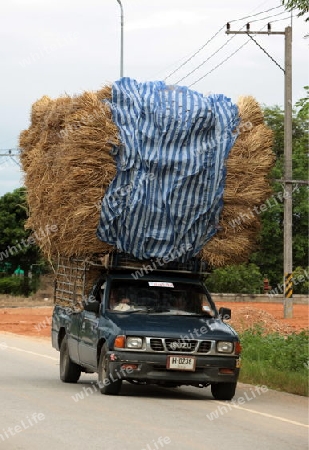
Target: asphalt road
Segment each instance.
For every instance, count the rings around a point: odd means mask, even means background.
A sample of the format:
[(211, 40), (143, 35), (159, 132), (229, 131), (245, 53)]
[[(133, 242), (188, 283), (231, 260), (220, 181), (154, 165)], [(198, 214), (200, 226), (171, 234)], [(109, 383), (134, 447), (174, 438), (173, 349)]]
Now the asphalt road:
[(96, 374), (83, 375), (77, 385), (62, 383), (59, 379), (59, 353), (52, 349), (49, 340), (0, 333), (0, 449), (11, 450), (173, 450), (263, 450), (308, 450), (308, 399), (240, 383), (233, 403), (213, 400), (209, 388), (200, 389), (187, 387), (172, 389), (166, 389), (153, 386), (135, 386), (125, 383), (119, 396), (104, 396), (99, 393), (96, 384)]

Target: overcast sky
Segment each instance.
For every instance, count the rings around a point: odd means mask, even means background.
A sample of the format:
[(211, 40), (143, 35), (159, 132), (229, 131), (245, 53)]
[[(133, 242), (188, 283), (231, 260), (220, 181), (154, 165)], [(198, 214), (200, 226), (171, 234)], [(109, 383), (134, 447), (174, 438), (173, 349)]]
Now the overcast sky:
[[(215, 0), (122, 0), (124, 15), (124, 74), (139, 81), (164, 80), (170, 84), (186, 85), (206, 95), (210, 93), (222, 93), (236, 102), (239, 95), (253, 95), (260, 103), (268, 106), (283, 105), (284, 83), (283, 71), (252, 41), (245, 35), (225, 35), (225, 23), (231, 21), (231, 30), (239, 30), (250, 20), (252, 30), (261, 30), (271, 20), (273, 31), (283, 31), (291, 22), (290, 15), (282, 8), (280, 0)], [(18, 148), (18, 136), (23, 129), (28, 128), (31, 105), (44, 94), (54, 98), (64, 94), (79, 94), (86, 90), (96, 90), (105, 84), (114, 82), (120, 75), (120, 6), (116, 0), (2, 0), (0, 5), (1, 69), (0, 118), (0, 155), (5, 150)], [(304, 39), (308, 27), (303, 18), (293, 18), (293, 103), (304, 95), (303, 87), (308, 84), (308, 49), (309, 39)], [(0, 156), (0, 196), (22, 185), (22, 174), (14, 160)], [(254, 37), (280, 66), (284, 67), (284, 36), (279, 35)], [(186, 64), (183, 63), (211, 39), (201, 51)], [(220, 66), (216, 67), (249, 40), (247, 44)], [(174, 71), (182, 65), (181, 69), (169, 76)]]

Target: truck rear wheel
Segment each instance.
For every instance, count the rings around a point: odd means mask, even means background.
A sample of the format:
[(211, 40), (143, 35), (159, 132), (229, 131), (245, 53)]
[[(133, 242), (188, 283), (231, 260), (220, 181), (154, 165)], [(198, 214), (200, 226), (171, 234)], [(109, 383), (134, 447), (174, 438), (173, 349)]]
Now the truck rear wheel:
[(216, 383), (211, 385), (211, 390), (213, 397), (217, 400), (230, 400), (234, 397), (237, 383), (227, 382), (224, 382), (220, 383)]
[(108, 370), (108, 364), (106, 356), (107, 348), (106, 343), (102, 348), (99, 360), (98, 371), (98, 382), (101, 394), (110, 395), (118, 395), (120, 391), (122, 384), (122, 380), (120, 379), (114, 380), (111, 376)]
[(67, 341), (67, 336), (64, 337), (61, 343), (60, 350), (60, 378), (63, 382), (72, 383), (76, 383), (79, 379), (81, 374), (82, 368), (78, 365), (76, 363), (72, 362), (69, 355), (69, 351)]

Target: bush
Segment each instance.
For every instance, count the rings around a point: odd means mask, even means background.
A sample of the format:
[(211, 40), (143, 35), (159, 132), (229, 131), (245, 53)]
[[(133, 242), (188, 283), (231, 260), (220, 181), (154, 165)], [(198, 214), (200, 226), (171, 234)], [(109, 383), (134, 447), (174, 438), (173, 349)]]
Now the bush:
[(207, 277), (206, 284), (209, 291), (215, 293), (238, 293), (255, 294), (260, 293), (263, 283), (263, 276), (260, 271), (259, 267), (251, 263), (249, 264), (243, 264), (235, 266), (228, 266), (216, 269)]
[(305, 330), (298, 333), (292, 333), (286, 336), (275, 333), (266, 334), (264, 329), (257, 325), (254, 329), (247, 330), (240, 334), (242, 349), (243, 367), (240, 378), (243, 382), (258, 384), (264, 384), (271, 388), (278, 389), (301, 395), (308, 395), (309, 345), (309, 330)]
[(263, 329), (260, 327), (256, 327), (252, 330), (247, 330), (241, 334), (241, 339), (243, 350), (243, 358), (253, 361), (262, 361), (267, 363), (272, 367), (281, 370), (287, 370), (296, 372), (307, 370), (306, 368), (309, 360), (309, 348), (308, 344), (309, 338), (309, 330), (305, 330), (298, 333), (293, 333), (287, 336), (282, 335), (278, 333), (263, 334)]
[(3, 294), (20, 295), (22, 294), (23, 284), (23, 279), (18, 277), (2, 277), (4, 278), (0, 278), (0, 293)]
[[(18, 296), (25, 296), (25, 292), (27, 291), (29, 295), (37, 291), (39, 287), (40, 283), (40, 278), (37, 276), (32, 277), (31, 279), (22, 277), (11, 276), (11, 277), (6, 276), (2, 277), (0, 275), (0, 294), (8, 294)], [(25, 290), (25, 286), (28, 288)]]

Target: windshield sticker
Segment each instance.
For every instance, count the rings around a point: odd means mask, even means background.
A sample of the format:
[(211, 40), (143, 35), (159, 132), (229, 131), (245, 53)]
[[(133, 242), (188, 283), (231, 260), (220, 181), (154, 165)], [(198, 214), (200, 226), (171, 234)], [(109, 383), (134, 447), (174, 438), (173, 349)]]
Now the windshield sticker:
[(174, 287), (173, 283), (169, 282), (148, 282), (149, 286), (163, 287), (167, 287), (174, 288)]

